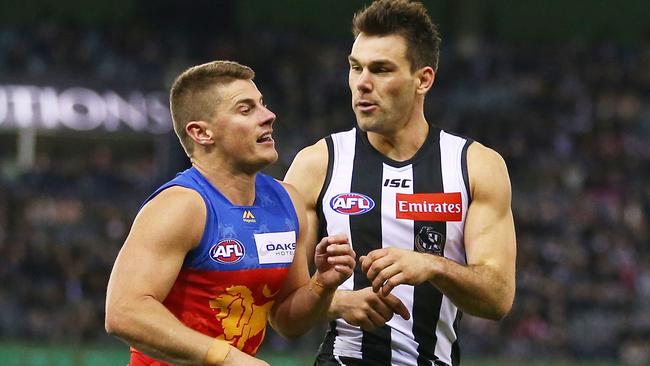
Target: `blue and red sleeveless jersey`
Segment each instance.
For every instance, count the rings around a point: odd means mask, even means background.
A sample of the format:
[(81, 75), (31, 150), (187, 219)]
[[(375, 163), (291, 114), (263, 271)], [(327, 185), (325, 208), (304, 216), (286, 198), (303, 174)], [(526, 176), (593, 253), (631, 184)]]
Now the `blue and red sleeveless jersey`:
[[(255, 355), (265, 335), (268, 314), (287, 275), (294, 255), (299, 226), (295, 209), (287, 192), (281, 184), (269, 176), (257, 173), (255, 187), (255, 200), (253, 206), (235, 206), (193, 167), (178, 174), (174, 179), (163, 185), (150, 196), (145, 203), (167, 188), (173, 186), (181, 186), (195, 190), (202, 196), (207, 208), (206, 224), (202, 238), (198, 246), (187, 254), (177, 279), (163, 304), (185, 325), (209, 336), (224, 340), (250, 355)], [(133, 349), (130, 366), (151, 365), (165, 365)]]

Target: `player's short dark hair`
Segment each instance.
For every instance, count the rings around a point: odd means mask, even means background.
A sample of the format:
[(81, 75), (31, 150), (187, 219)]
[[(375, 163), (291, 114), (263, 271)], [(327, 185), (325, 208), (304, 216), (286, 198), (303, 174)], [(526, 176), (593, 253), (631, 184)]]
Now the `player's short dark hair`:
[(191, 138), (187, 135), (185, 128), (188, 122), (195, 121), (210, 121), (215, 117), (214, 112), (219, 101), (218, 88), (237, 80), (252, 80), (256, 74), (251, 68), (232, 61), (214, 61), (191, 67), (179, 75), (175, 80), (170, 91), (170, 108), (172, 116), (174, 130), (188, 156), (193, 153), (193, 144)]
[(441, 40), (437, 26), (432, 22), (424, 5), (418, 2), (412, 2), (408, 0), (378, 0), (355, 14), (352, 22), (353, 26), (352, 30), (355, 37), (362, 33), (373, 36), (384, 36), (396, 34), (405, 38), (407, 42), (407, 58), (411, 64), (411, 72), (426, 66), (430, 66), (436, 71), (438, 67), (439, 51)]

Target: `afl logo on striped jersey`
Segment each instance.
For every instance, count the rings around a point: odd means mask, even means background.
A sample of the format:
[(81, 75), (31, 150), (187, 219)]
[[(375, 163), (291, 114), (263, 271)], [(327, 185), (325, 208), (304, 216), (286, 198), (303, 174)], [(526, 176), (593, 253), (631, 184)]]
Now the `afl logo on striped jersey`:
[(215, 244), (211, 247), (209, 252), (211, 259), (220, 263), (228, 264), (237, 263), (243, 258), (245, 253), (245, 249), (242, 243), (235, 239), (224, 239)]
[(330, 207), (335, 211), (341, 214), (350, 215), (360, 215), (372, 210), (375, 204), (371, 198), (365, 195), (357, 193), (342, 193), (333, 197), (330, 202)]

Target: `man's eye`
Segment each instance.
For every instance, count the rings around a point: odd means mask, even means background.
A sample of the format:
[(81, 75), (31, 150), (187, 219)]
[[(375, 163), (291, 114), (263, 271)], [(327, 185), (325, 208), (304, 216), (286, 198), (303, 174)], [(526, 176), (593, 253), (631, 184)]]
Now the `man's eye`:
[(350, 65), (350, 69), (356, 71), (360, 71), (361, 69), (361, 67), (357, 65)]

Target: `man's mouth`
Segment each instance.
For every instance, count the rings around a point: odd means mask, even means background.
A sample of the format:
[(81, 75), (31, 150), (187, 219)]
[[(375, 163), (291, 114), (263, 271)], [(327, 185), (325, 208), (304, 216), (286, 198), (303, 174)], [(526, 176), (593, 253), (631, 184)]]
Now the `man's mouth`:
[(377, 104), (366, 100), (361, 100), (356, 103), (356, 105), (357, 109), (362, 112), (369, 112), (377, 108)]
[(259, 143), (263, 144), (266, 143), (273, 143), (274, 141), (272, 137), (272, 132), (266, 132), (259, 137), (256, 142)]

